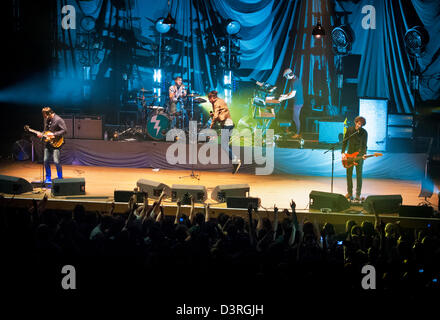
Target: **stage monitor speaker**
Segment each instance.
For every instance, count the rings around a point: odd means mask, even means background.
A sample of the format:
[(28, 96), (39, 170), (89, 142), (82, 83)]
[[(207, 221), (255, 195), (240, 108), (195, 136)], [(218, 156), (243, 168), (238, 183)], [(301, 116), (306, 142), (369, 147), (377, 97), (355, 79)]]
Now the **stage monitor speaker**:
[(211, 199), (221, 202), (226, 202), (226, 198), (231, 197), (248, 197), (250, 189), (250, 186), (247, 184), (232, 184), (230, 185), (219, 185), (215, 187), (211, 194)]
[(251, 204), (253, 208), (257, 208), (260, 207), (261, 202), (260, 198), (246, 197), (228, 197), (226, 198), (227, 208), (243, 208), (247, 209)]
[(19, 194), (32, 191), (33, 189), (32, 185), (26, 180), (22, 178), (12, 176), (0, 175), (0, 193), (13, 194)]
[(85, 178), (66, 178), (64, 179), (52, 179), (52, 196), (59, 196), (80, 195), (85, 195)]
[(309, 195), (309, 205), (310, 209), (317, 209), (319, 210), (323, 208), (330, 208), (332, 211), (337, 212), (344, 211), (350, 207), (348, 200), (341, 194), (325, 192), (317, 191), (313, 189)]
[(367, 197), (364, 202), (363, 207), (368, 213), (374, 213), (375, 212), (379, 214), (388, 213), (398, 213), (400, 207), (402, 203), (402, 195), (373, 195)]
[(417, 206), (401, 205), (398, 210), (399, 216), (400, 217), (411, 217), (428, 218), (432, 218), (434, 213), (434, 210), (432, 206), (424, 206), (426, 205), (421, 206)]
[(162, 183), (145, 179), (139, 179), (137, 182), (137, 186), (139, 189), (141, 191), (148, 194), (148, 197), (151, 198), (158, 199), (163, 190), (165, 190), (165, 193), (167, 197), (171, 197), (171, 190), (169, 186)]
[(59, 116), (65, 121), (67, 132), (64, 136), (64, 138), (70, 139), (74, 137), (74, 115), (70, 114), (60, 114)]
[[(135, 191), (125, 190), (115, 190), (114, 193), (114, 201), (117, 202), (127, 202), (128, 204), (129, 199), (133, 196), (134, 192)], [(144, 199), (143, 193), (141, 192), (137, 192), (136, 195), (136, 202), (139, 203), (143, 203)]]
[(102, 139), (102, 118), (99, 116), (76, 116), (74, 120), (74, 138), (81, 139)]
[(189, 196), (192, 196), (195, 202), (203, 203), (207, 198), (207, 193), (206, 188), (205, 186), (193, 185), (187, 185), (173, 184), (171, 190), (171, 195), (172, 201), (177, 201), (179, 198), (182, 202), (182, 204), (188, 204), (187, 200)]

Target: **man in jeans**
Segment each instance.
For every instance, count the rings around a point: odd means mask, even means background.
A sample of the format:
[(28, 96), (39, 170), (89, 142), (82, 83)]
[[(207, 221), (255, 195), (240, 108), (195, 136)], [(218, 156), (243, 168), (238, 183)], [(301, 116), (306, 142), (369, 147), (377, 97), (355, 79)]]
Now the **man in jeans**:
[[(49, 137), (55, 137), (64, 136), (67, 131), (66, 125), (63, 119), (59, 116), (55, 114), (53, 110), (49, 107), (44, 107), (42, 110), (44, 121), (44, 132), (50, 132), (46, 135)], [(51, 142), (46, 142), (44, 153), (44, 164), (46, 172), (46, 178), (45, 183), (51, 183), (51, 176), (50, 157), (52, 157), (56, 167), (58, 179), (62, 179), (62, 167), (60, 163), (60, 148), (55, 148), (49, 143)], [(41, 138), (43, 134), (38, 134), (38, 137)]]
[[(215, 123), (217, 122), (221, 125), (222, 129), (229, 130), (229, 134), (235, 126), (230, 116), (230, 113), (227, 105), (225, 101), (217, 96), (218, 92), (216, 91), (211, 91), (208, 95), (209, 102), (211, 103), (213, 108), (213, 112), (211, 112), (212, 120), (210, 128), (213, 128)], [(237, 173), (241, 165), (241, 161), (233, 154), (231, 146), (228, 146), (228, 152), (229, 158), (232, 162), (233, 166), (233, 174)]]
[[(368, 134), (366, 130), (362, 128), (366, 123), (365, 118), (359, 116), (355, 118), (355, 127), (349, 127), (346, 132), (344, 138), (344, 141), (342, 145), (342, 159), (345, 160), (346, 156), (345, 152), (348, 143), (348, 153), (350, 154), (355, 152), (359, 152), (359, 156), (364, 157), (358, 161), (358, 165), (356, 165), (356, 176), (357, 180), (356, 191), (356, 200), (360, 200), (362, 185), (362, 176), (363, 162), (367, 149), (367, 144)], [(347, 191), (346, 198), (351, 199), (352, 197), (353, 183), (352, 179), (353, 171), (353, 166), (347, 169)], [(347, 140), (345, 140), (348, 137), (352, 137)]]

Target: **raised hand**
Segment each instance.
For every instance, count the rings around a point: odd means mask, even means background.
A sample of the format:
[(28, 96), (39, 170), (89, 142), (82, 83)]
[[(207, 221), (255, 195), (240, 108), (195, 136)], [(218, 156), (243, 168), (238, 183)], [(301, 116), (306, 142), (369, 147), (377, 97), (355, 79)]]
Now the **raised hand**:
[(113, 201), (110, 206), (110, 210), (109, 215), (113, 215), (115, 208), (115, 202)]
[(159, 198), (159, 201), (161, 201), (165, 195), (165, 189), (163, 189)]
[(205, 222), (208, 222), (209, 220), (209, 216), (210, 204), (206, 204), (205, 202), (204, 206), (205, 212)]
[(136, 196), (134, 193), (130, 198), (128, 202), (128, 207), (130, 211), (132, 211), (134, 207), (134, 205), (136, 202)]
[(293, 212), (294, 210), (295, 212), (296, 206), (296, 204), (292, 198), (290, 202), (290, 206)]
[(48, 199), (48, 198), (47, 194), (44, 194), (43, 199), (39, 201), (38, 206), (38, 214), (40, 214), (44, 212), (45, 211)]

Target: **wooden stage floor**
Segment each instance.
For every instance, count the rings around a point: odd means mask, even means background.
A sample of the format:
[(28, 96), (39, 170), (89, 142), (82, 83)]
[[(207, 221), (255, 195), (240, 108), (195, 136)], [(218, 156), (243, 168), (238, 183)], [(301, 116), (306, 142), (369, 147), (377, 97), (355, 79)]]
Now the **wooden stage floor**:
[[(294, 199), (298, 209), (308, 209), (309, 193), (314, 190), (330, 192), (330, 177), (280, 175), (258, 176), (251, 174), (236, 174), (220, 172), (196, 171), (200, 176), (200, 180), (181, 176), (188, 176), (192, 171), (170, 170), (161, 170), (156, 172), (149, 168), (121, 168), (63, 165), (64, 178), (71, 178), (84, 177), (86, 182), (86, 196), (109, 197), (105, 199), (96, 201), (112, 202), (114, 190), (132, 190), (136, 185), (137, 180), (142, 178), (161, 182), (170, 186), (174, 184), (203, 185), (207, 187), (209, 200), (212, 189), (217, 185), (246, 183), (250, 185), (250, 196), (261, 198), (262, 206), (269, 209), (276, 205), (280, 208), (288, 208), (290, 199)], [(363, 196), (374, 195), (402, 194), (404, 205), (417, 205), (425, 199), (418, 197), (421, 188), (420, 182), (412, 181), (377, 179), (363, 179)], [(18, 162), (2, 161), (0, 165), (0, 174), (21, 177), (31, 182), (41, 179), (41, 164), (29, 162)], [(345, 178), (338, 178), (334, 179), (334, 193), (346, 194), (346, 183)], [(438, 202), (438, 184), (435, 193), (430, 200), (436, 210)], [(50, 190), (45, 190), (46, 193), (50, 196)], [(42, 198), (40, 192), (37, 198)], [(207, 202), (214, 203), (213, 199)]]

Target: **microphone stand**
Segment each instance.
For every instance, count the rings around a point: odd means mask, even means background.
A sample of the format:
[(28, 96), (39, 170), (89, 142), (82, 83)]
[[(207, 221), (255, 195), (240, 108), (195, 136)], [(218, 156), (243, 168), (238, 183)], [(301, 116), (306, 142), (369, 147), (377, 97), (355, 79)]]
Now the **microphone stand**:
[(325, 154), (330, 151), (332, 152), (332, 162), (331, 179), (331, 193), (333, 193), (334, 177), (334, 162), (335, 158), (334, 154), (335, 148), (352, 138), (356, 133), (357, 135), (359, 131), (357, 129), (354, 133), (347, 137), (342, 140), (341, 142), (335, 143), (327, 150), (322, 154)]

